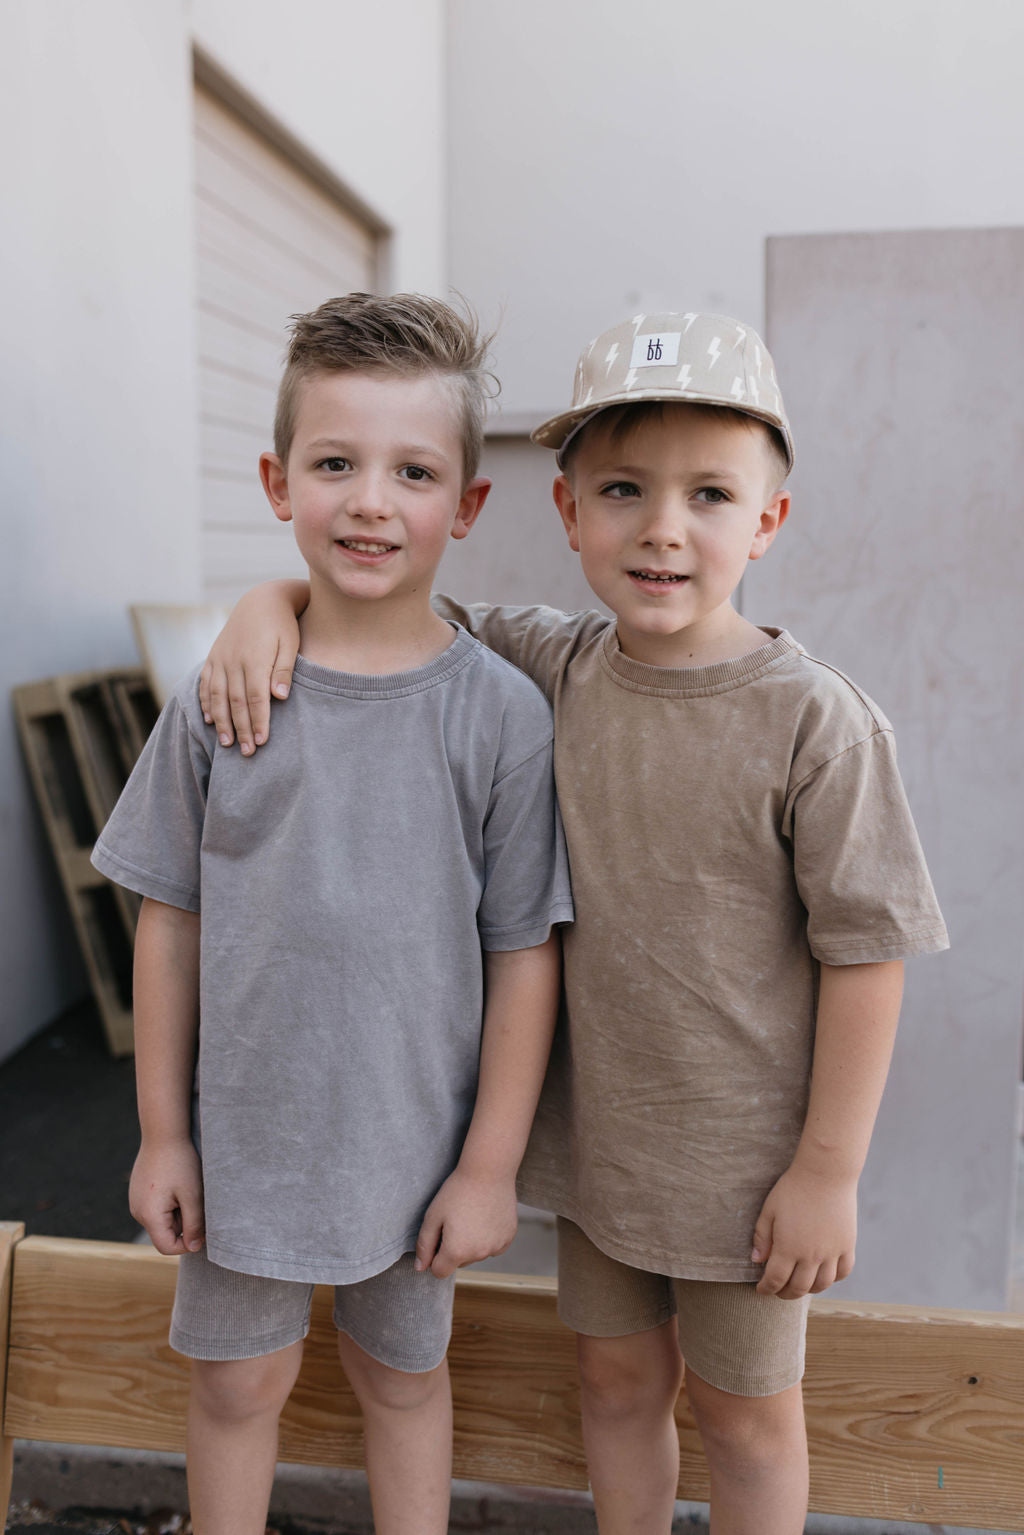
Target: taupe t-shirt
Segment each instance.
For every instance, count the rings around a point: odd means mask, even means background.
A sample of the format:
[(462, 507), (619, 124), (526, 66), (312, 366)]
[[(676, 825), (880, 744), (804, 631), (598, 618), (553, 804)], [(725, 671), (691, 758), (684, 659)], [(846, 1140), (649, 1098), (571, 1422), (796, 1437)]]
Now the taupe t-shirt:
[(550, 708), (531, 682), (462, 631), (447, 650), (424, 668), (385, 676), (348, 675), (299, 659), (289, 700), (276, 706), (271, 740), (250, 760), (216, 747), (216, 731), (204, 723), (193, 674), (168, 704), (96, 848), (94, 862), (107, 876), (149, 897), (202, 914), (199, 1098), (208, 1256), (227, 1269), (296, 1281), (351, 1283), (383, 1270), (413, 1246), (426, 1206), (457, 1160), (475, 1101), (482, 1013), (482, 950), (515, 950), (543, 943), (552, 924), (572, 920), (572, 906), (552, 781)]
[(577, 917), (564, 942), (568, 1026), (560, 1032), (521, 1179), (523, 1198), (573, 1219), (607, 1254), (638, 1267), (683, 1277), (739, 1282), (760, 1277), (749, 1258), (753, 1229), (764, 1198), (791, 1160), (805, 1120), (819, 962), (836, 965), (889, 960), (945, 948), (947, 939), (897, 769), (891, 727), (875, 705), (843, 675), (811, 657), (784, 632), (766, 631), (764, 647), (737, 660), (691, 669), (655, 668), (622, 655), (613, 624), (596, 614), (563, 615), (547, 608), (463, 608), (443, 598), (435, 604), (536, 679), (554, 704), (556, 779), (569, 850)]

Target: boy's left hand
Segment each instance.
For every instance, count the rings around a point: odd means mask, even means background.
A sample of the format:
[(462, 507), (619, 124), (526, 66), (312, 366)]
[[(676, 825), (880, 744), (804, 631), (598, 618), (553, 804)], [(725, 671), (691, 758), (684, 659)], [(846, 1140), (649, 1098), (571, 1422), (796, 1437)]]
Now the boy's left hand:
[(857, 1222), (857, 1179), (846, 1176), (830, 1176), (804, 1170), (795, 1162), (775, 1185), (766, 1200), (755, 1227), (752, 1260), (766, 1265), (757, 1287), (758, 1294), (773, 1294), (785, 1299), (798, 1299), (809, 1293), (818, 1294), (851, 1272), (854, 1262)]
[(425, 1215), (416, 1243), (416, 1269), (431, 1271), (436, 1277), (446, 1277), (460, 1267), (503, 1253), (516, 1235), (518, 1219), (514, 1179), (481, 1176), (456, 1168), (437, 1192)]

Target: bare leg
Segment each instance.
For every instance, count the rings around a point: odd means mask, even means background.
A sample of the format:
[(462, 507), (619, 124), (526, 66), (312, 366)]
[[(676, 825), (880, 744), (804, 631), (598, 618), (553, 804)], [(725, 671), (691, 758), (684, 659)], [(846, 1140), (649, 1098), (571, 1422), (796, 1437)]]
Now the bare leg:
[(452, 1459), (452, 1412), (447, 1360), (430, 1372), (408, 1373), (392, 1369), (372, 1358), (346, 1334), (339, 1334), (339, 1349), (342, 1365), (360, 1404), (364, 1418), (366, 1468), (369, 1479), (376, 1535), (447, 1535)]
[(673, 1412), (684, 1374), (674, 1318), (653, 1329), (617, 1338), (578, 1335), (583, 1434), (600, 1535), (666, 1535), (670, 1531), (679, 1473), (679, 1445)]
[(223, 1362), (193, 1361), (187, 1431), (187, 1464), (191, 1517), (195, 1535), (264, 1535), (278, 1447), (278, 1419), (297, 1376), (302, 1356), (301, 1341), (262, 1358)]
[(743, 1397), (719, 1390), (688, 1371), (687, 1390), (711, 1471), (711, 1535), (800, 1535), (804, 1529), (808, 1495), (807, 1444), (800, 1384), (769, 1397)]

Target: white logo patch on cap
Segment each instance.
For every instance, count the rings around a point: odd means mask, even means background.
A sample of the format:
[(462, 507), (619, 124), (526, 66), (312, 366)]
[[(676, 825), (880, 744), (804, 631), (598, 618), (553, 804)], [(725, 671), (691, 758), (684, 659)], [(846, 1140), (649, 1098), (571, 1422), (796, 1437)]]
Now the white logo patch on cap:
[(630, 361), (631, 368), (675, 365), (678, 360), (678, 354), (681, 332), (671, 333), (653, 333), (637, 335), (634, 341)]

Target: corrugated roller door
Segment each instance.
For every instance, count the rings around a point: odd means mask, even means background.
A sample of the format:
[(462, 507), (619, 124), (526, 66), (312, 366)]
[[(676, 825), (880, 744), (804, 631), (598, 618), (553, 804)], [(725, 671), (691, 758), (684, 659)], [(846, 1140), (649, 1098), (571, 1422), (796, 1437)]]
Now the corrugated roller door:
[(256, 581), (303, 570), (289, 529), (275, 522), (257, 480), (258, 454), (270, 445), (274, 404), (289, 315), (309, 309), (336, 293), (376, 287), (376, 233), (211, 93), (197, 85), (195, 96), (195, 172), (198, 255), (198, 322), (204, 589), (209, 600), (229, 600)]

